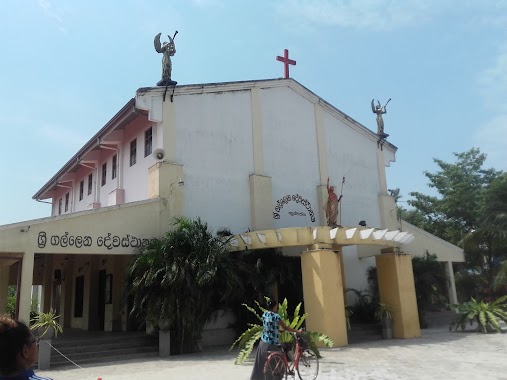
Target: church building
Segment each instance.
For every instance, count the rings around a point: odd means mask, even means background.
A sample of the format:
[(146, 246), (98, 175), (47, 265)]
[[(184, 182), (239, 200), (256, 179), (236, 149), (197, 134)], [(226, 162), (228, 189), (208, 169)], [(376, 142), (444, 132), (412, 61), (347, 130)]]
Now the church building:
[[(382, 298), (397, 306), (398, 313), (392, 333), (400, 338), (420, 335), (410, 257), (433, 252), (446, 268), (450, 280), (449, 301), (456, 302), (453, 263), (464, 261), (463, 250), (396, 218), (395, 198), (388, 192), (386, 168), (395, 162), (397, 148), (326, 101), (293, 79), (274, 79), (175, 86), (140, 88), (132, 99), (35, 193), (34, 200), (51, 202), (51, 215), (45, 218), (0, 226), (0, 312), (5, 310), (8, 285), (18, 285), (18, 317), (26, 322), (29, 318), (32, 285), (42, 285), (42, 309), (56, 309), (64, 326), (86, 330), (127, 331), (129, 324), (122, 297), (126, 266), (133, 253), (150, 239), (164, 235), (175, 216), (200, 217), (214, 229), (227, 228), (235, 235), (232, 250), (279, 247), (285, 255), (301, 256), (305, 309), (310, 315), (308, 322), (312, 328), (329, 334), (338, 346), (347, 344), (344, 312), (345, 288), (367, 289), (366, 269), (377, 264)], [(328, 196), (327, 177), (338, 195), (343, 192), (336, 224), (329, 226), (324, 210)]]

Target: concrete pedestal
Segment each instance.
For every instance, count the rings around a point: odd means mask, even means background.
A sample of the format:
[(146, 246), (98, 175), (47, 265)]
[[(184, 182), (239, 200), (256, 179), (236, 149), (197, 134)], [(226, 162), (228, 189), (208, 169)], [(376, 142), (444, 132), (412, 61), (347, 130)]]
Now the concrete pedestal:
[(51, 348), (52, 348), (51, 343), (51, 339), (45, 340), (40, 339), (39, 344), (39, 348), (38, 369), (41, 370), (46, 370), (50, 368)]
[(170, 356), (170, 331), (163, 331), (159, 330), (159, 356), (161, 357), (165, 357)]

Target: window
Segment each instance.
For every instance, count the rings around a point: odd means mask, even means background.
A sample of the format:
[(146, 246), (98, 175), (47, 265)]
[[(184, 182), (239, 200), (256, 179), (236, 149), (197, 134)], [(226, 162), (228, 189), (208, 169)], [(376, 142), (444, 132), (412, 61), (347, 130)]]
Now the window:
[(90, 195), (91, 195), (93, 186), (93, 176), (91, 172), (88, 177), (88, 190), (87, 194)]
[(145, 157), (149, 156), (152, 152), (152, 129), (151, 127), (145, 131), (145, 150), (144, 155)]
[(62, 198), (59, 199), (58, 214), (60, 215), (62, 212)]
[(117, 175), (117, 155), (115, 154), (112, 158), (112, 179), (115, 179)]
[(102, 173), (101, 182), (101, 186), (104, 186), (106, 184), (107, 168), (107, 162), (102, 165)]
[(84, 180), (82, 180), (81, 182), (80, 180), (79, 195), (79, 199), (80, 201), (83, 200), (84, 190)]
[(68, 212), (69, 208), (69, 194), (68, 192), (65, 196), (65, 212)]
[(136, 162), (136, 155), (137, 141), (135, 138), (130, 144), (130, 166), (133, 166)]

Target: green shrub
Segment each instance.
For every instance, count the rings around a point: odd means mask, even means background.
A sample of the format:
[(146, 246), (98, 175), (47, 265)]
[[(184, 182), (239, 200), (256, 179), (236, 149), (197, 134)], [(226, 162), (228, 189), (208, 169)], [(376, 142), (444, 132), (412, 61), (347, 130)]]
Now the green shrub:
[(501, 331), (499, 323), (499, 319), (507, 323), (507, 295), (506, 295), (491, 303), (483, 301), (478, 302), (473, 298), (468, 302), (452, 305), (458, 314), (458, 315), (451, 323), (449, 329), (450, 330), (454, 329), (456, 331), (460, 326), (463, 331), (467, 322), (471, 324), (475, 320), (478, 324), (478, 328), (484, 332), (488, 332), (494, 329), (494, 330)]

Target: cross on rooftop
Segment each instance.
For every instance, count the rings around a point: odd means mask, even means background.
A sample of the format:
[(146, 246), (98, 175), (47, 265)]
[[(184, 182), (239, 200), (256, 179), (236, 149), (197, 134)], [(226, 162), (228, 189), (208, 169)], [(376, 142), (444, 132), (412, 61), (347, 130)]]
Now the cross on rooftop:
[(284, 78), (289, 78), (289, 65), (296, 65), (296, 61), (288, 58), (288, 49), (284, 49), (284, 55), (283, 57), (279, 56), (276, 57), (277, 60), (283, 62), (284, 64)]

